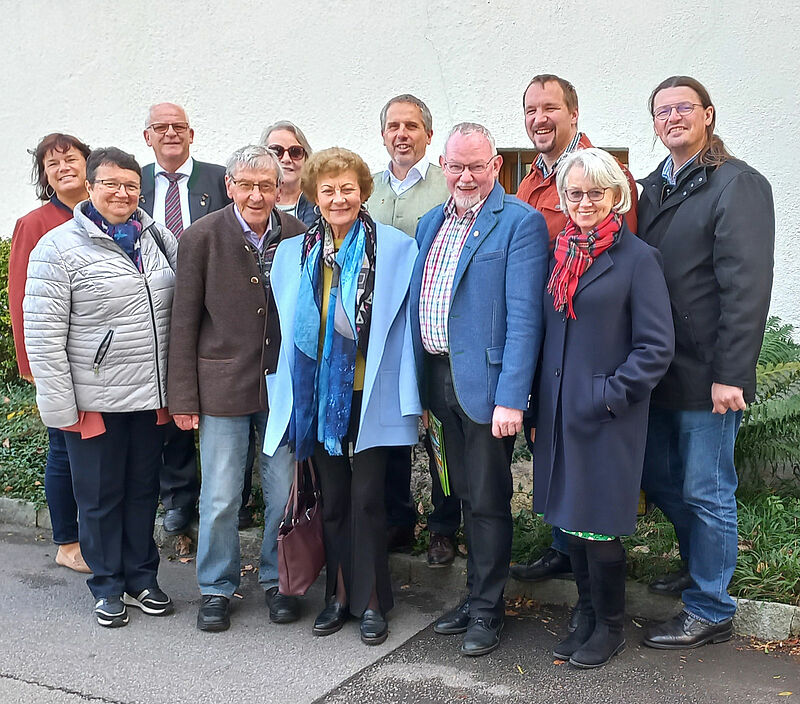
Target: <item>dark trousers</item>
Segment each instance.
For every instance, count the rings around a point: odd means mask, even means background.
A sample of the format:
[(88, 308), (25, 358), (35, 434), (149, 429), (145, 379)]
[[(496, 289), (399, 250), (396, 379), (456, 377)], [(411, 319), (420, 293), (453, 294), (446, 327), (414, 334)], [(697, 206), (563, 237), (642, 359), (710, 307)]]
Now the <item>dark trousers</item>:
[(411, 460), (412, 448), (408, 446), (386, 447), (387, 454), (385, 480), (385, 505), (387, 525), (393, 527), (414, 526), (416, 522), (416, 511), (412, 500), (410, 488), (411, 482)]
[(510, 504), (513, 488), (510, 466), (515, 437), (499, 438), (492, 437), (491, 424), (479, 424), (470, 419), (459, 405), (452, 383), (449, 357), (427, 356), (429, 408), (442, 424), (451, 485), (461, 500), (468, 551), (467, 568), (467, 587), (470, 597), (470, 616), (475, 617), (502, 617), (504, 612), (503, 597), (504, 587), (508, 576), (513, 531)]
[(188, 507), (193, 509), (197, 504), (199, 496), (198, 467), (194, 430), (183, 431), (176, 427), (173, 421), (164, 426), (163, 465), (160, 471), (160, 492), (162, 505), (167, 509)]
[(54, 543), (61, 545), (78, 542), (78, 531), (77, 505), (74, 497), (71, 472), (64, 431), (56, 428), (48, 428), (49, 446), (45, 470), (44, 486), (51, 522)]
[(156, 411), (126, 413), (103, 413), (106, 433), (93, 438), (82, 439), (79, 433), (65, 432), (67, 449), (72, 466), (81, 468), (72, 476), (74, 493), (79, 511), (79, 530), (82, 555), (94, 574), (86, 581), (95, 598), (119, 596), (125, 591), (135, 594), (146, 588), (156, 587), (159, 556), (153, 537), (153, 533), (158, 497), (163, 435), (162, 428), (156, 425)]
[(385, 614), (393, 605), (386, 539), (386, 518), (383, 493), (388, 448), (378, 447), (355, 453), (351, 462), (346, 449), (344, 456), (330, 456), (321, 444), (317, 444), (314, 457), (320, 481), (323, 504), (323, 529), (326, 554), (326, 598), (335, 593), (338, 571), (341, 566), (351, 613), (359, 618), (367, 607), (374, 587), (377, 594), (380, 611)]
[(429, 472), (431, 477), (432, 499), (433, 509), (428, 518), (427, 524), (430, 533), (435, 533), (453, 538), (461, 523), (461, 502), (451, 485), (451, 496), (445, 496), (440, 481), (428, 433), (425, 434), (424, 444), (429, 460)]

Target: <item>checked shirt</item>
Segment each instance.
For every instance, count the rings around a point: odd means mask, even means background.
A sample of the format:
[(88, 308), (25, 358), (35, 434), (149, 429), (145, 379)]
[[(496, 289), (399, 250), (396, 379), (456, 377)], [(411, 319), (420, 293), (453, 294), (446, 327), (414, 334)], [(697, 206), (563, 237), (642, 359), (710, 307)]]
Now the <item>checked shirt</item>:
[(484, 203), (485, 199), (466, 211), (462, 218), (457, 215), (455, 204), (452, 197), (444, 204), (445, 220), (433, 240), (425, 262), (421, 287), (419, 310), (422, 344), (428, 353), (438, 355), (449, 354), (448, 321), (454, 277), (460, 256), (468, 235)]

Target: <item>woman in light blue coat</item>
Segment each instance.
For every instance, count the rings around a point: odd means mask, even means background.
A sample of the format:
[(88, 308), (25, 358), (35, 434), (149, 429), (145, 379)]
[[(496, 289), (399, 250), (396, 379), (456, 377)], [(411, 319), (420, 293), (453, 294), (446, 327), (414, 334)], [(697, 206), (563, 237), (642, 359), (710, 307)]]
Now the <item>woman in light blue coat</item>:
[[(368, 166), (353, 152), (336, 147), (313, 154), (303, 170), (302, 187), (307, 198), (315, 202), (321, 214), (305, 236), (284, 240), (277, 249), (270, 279), (279, 314), (282, 339), (277, 371), (267, 379), (270, 406), (264, 450), (270, 456), (287, 438), (299, 461), (312, 456), (319, 475), (323, 500), (323, 524), (327, 567), (326, 606), (315, 621), (313, 633), (322, 636), (337, 632), (351, 613), (361, 619), (361, 641), (371, 645), (384, 642), (388, 633), (386, 614), (393, 605), (385, 537), (384, 480), (388, 447), (416, 444), (420, 407), (407, 309), (407, 293), (417, 251), (416, 242), (400, 231), (373, 221), (362, 206), (373, 190)], [(348, 448), (352, 442), (354, 454), (351, 462)]]

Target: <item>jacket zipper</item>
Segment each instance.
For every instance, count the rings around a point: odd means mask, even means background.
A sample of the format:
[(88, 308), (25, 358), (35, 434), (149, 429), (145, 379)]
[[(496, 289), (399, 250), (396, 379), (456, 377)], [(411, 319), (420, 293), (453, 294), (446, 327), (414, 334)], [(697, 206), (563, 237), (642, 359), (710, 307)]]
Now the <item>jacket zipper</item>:
[(161, 387), (160, 366), (159, 361), (157, 328), (153, 301), (151, 291), (143, 271), (142, 278), (145, 288), (147, 294), (151, 318), (151, 323), (153, 328), (154, 344), (154, 355), (157, 386), (159, 401), (159, 408), (164, 407), (164, 402)]
[(110, 328), (102, 340), (98, 348), (93, 361), (93, 371), (95, 375), (99, 375), (100, 367), (109, 349), (114, 333), (113, 329)]

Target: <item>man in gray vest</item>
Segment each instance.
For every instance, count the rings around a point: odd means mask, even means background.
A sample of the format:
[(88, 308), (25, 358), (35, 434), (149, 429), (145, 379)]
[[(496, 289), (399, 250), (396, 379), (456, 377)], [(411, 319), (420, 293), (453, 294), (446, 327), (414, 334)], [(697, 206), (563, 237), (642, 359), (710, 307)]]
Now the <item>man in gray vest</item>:
[[(449, 193), (441, 168), (430, 163), (424, 155), (433, 135), (431, 112), (423, 101), (410, 94), (401, 94), (389, 100), (381, 111), (381, 134), (390, 158), (388, 166), (374, 175), (374, 190), (367, 203), (370, 214), (376, 221), (393, 226), (414, 237), (418, 220), (427, 212), (448, 199)], [(386, 475), (385, 489), (389, 550), (407, 550), (413, 541), (416, 512), (410, 495), (411, 451), (407, 446), (391, 449)], [(428, 520), (430, 535), (428, 562), (431, 567), (450, 565), (455, 555), (453, 537), (459, 526), (461, 517), (460, 502), (457, 498), (444, 496), (436, 471), (431, 465), (433, 510)]]

